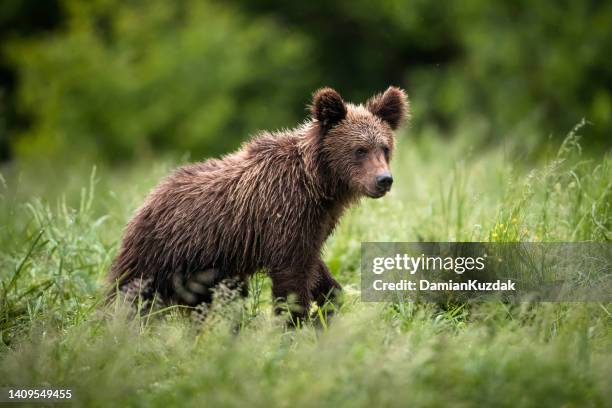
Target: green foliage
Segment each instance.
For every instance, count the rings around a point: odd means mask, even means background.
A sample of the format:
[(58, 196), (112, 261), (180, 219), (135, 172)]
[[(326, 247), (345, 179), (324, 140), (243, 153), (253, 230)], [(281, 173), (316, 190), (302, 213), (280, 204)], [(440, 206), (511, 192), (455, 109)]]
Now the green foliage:
[[(281, 322), (272, 317), (269, 279), (259, 276), (254, 280), (244, 315), (220, 306), (204, 323), (197, 324), (173, 310), (163, 315), (129, 321), (120, 308), (105, 316), (101, 310), (102, 284), (126, 218), (142, 200), (147, 191), (168, 169), (166, 162), (152, 167), (149, 162), (127, 168), (101, 168), (92, 173), (68, 166), (67, 173), (75, 175), (74, 181), (50, 187), (38, 168), (25, 168), (21, 176), (11, 175), (0, 183), (0, 283), (0, 385), (60, 385), (72, 387), (76, 406), (298, 406), (504, 406), (513, 407), (604, 406), (610, 393), (611, 305), (595, 303), (473, 304), (443, 308), (422, 304), (367, 304), (359, 301), (359, 250), (361, 241), (468, 240), (498, 241), (535, 240), (609, 240), (612, 229), (612, 156), (588, 159), (580, 154), (577, 131), (571, 133), (556, 154), (534, 169), (527, 168), (509, 154), (519, 147), (510, 146), (469, 153), (469, 137), (461, 134), (450, 143), (435, 133), (417, 143), (401, 137), (393, 169), (396, 181), (391, 195), (379, 200), (366, 200), (348, 213), (326, 245), (325, 260), (345, 289), (345, 303), (330, 324), (318, 332), (310, 325), (296, 331), (285, 331)], [(233, 334), (236, 317), (242, 330)]]
[(594, 124), (591, 136), (605, 143), (612, 131), (612, 94), (610, 90), (612, 67), (605, 55), (605, 50), (612, 46), (612, 35), (607, 22), (612, 16), (612, 6), (597, 2), (568, 2), (562, 5), (553, 1), (535, 3), (526, 1), (494, 3), (479, 0), (470, 2), (458, 11), (460, 25), (457, 33), (461, 39), (465, 57), (461, 63), (447, 75), (446, 84), (436, 95), (447, 95), (446, 89), (460, 89), (463, 97), (455, 98), (455, 112), (466, 115), (470, 106), (488, 120), (492, 129), (514, 130), (519, 138), (521, 132), (543, 129), (547, 132), (555, 132), (556, 138), (562, 138), (565, 130), (584, 117)]
[(300, 107), (307, 101), (311, 86), (308, 77), (308, 42), (302, 36), (284, 30), (269, 19), (247, 17), (233, 10), (207, 2), (193, 0), (180, 2), (152, 1), (129, 2), (103, 0), (91, 2), (69, 1), (65, 3), (68, 16), (63, 28), (49, 35), (15, 44), (7, 52), (19, 67), (22, 85), (19, 91), (21, 109), (32, 117), (32, 127), (17, 141), (16, 150), (21, 155), (52, 155), (69, 152), (98, 153), (108, 159), (120, 159), (142, 152), (166, 150), (190, 151), (197, 155), (223, 152), (235, 147), (245, 135), (259, 128), (280, 126), (297, 120), (295, 95), (299, 95)]
[(525, 143), (536, 144), (549, 134), (562, 141), (565, 131), (584, 117), (593, 124), (584, 143), (610, 146), (609, 139), (612, 128), (612, 66), (607, 55), (612, 46), (612, 31), (609, 27), (612, 11), (612, 4), (597, 1), (559, 2), (548, 0), (535, 2), (470, 0), (458, 2), (439, 2), (408, 0), (310, 2), (289, 2), (233, 0), (253, 13), (278, 16), (314, 38), (313, 52), (322, 73), (321, 81), (337, 86), (352, 98), (363, 98), (393, 83), (405, 86), (412, 98), (416, 129), (433, 125), (446, 130), (477, 121), (485, 127), (484, 132), (488, 139), (496, 140), (507, 133)]
[[(35, 35), (19, 29), (2, 49), (18, 82), (9, 84), (17, 90), (2, 94), (8, 108), (0, 108), (0, 146), (10, 143), (17, 157), (72, 157), (93, 153), (106, 160), (119, 160), (155, 152), (191, 152), (198, 157), (226, 152), (257, 130), (293, 126), (304, 117), (310, 93), (318, 86), (336, 86), (348, 100), (361, 101), (391, 84), (405, 86), (412, 100), (413, 129), (418, 136), (431, 127), (447, 132), (469, 128), (482, 134), (482, 142), (498, 141), (502, 135), (519, 140), (527, 150), (543, 145), (548, 134), (561, 141), (566, 130), (583, 117), (591, 123), (583, 143), (587, 149), (608, 148), (612, 125), (612, 66), (607, 55), (612, 46), (612, 5), (605, 2), (587, 1), (559, 3), (552, 0), (500, 2), (480, 0), (447, 3), (416, 0), (283, 2), (232, 0), (224, 4), (191, 0), (171, 1), (63, 0), (54, 27)], [(24, 14), (37, 4), (26, 3)]]

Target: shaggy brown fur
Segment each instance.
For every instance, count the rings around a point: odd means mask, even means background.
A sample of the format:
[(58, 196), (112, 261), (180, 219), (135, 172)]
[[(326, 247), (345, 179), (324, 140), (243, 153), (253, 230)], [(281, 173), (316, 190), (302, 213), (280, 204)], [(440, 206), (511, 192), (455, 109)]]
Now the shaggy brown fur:
[(165, 303), (195, 305), (212, 300), (213, 287), (229, 281), (246, 296), (248, 278), (259, 269), (267, 271), (273, 282), (273, 294), (276, 299), (287, 299), (292, 293), (298, 306), (293, 313), (299, 318), (304, 317), (312, 300), (321, 304), (340, 287), (321, 259), (320, 252), (326, 238), (330, 235), (344, 210), (361, 196), (381, 197), (390, 189), (392, 181), (388, 165), (394, 145), (393, 132), (407, 116), (407, 99), (402, 89), (390, 87), (387, 91), (370, 99), (365, 106), (345, 103), (337, 92), (327, 87), (314, 93), (311, 109), (313, 119), (292, 130), (261, 134), (244, 144), (240, 150), (224, 157), (181, 167), (157, 186), (127, 225), (119, 254), (112, 266), (110, 282), (124, 291), (148, 281), (151, 287), (143, 292), (145, 297), (159, 296)]

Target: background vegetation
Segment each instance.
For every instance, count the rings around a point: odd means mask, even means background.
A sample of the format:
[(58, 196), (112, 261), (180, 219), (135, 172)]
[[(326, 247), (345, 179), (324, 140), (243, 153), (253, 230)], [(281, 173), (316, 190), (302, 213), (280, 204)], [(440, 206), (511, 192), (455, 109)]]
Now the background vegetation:
[(528, 148), (538, 145), (543, 135), (559, 139), (584, 116), (593, 125), (584, 131), (588, 147), (605, 145), (612, 128), (612, 69), (608, 55), (612, 45), (612, 5), (606, 2), (504, 1), (494, 3), (482, 0), (445, 3), (410, 0), (307, 2), (241, 1), (218, 2), (189, 0), (174, 1), (56, 0), (41, 3), (31, 0), (6, 0), (0, 10), (3, 35), (1, 77), (3, 105), (0, 138), (4, 157), (64, 157), (87, 152), (105, 160), (124, 160), (152, 152), (190, 152), (197, 157), (220, 153), (236, 146), (246, 135), (259, 129), (292, 126), (304, 117), (304, 108), (313, 89), (325, 85), (337, 87), (347, 99), (360, 101), (392, 84), (406, 86), (413, 101), (415, 130), (434, 127), (446, 133), (467, 126), (491, 142), (504, 135), (522, 140)]
[[(480, 0), (446, 3), (407, 0), (310, 2), (213, 1), (5, 0), (0, 5), (0, 160), (0, 386), (71, 386), (77, 406), (418, 406), (607, 407), (612, 390), (612, 305), (608, 303), (492, 303), (449, 305), (361, 303), (359, 295), (359, 253), (361, 241), (610, 241), (612, 234), (612, 65), (607, 55), (612, 47), (612, 6), (604, 2), (487, 2)], [(323, 85), (335, 86), (348, 100), (361, 101), (393, 83), (408, 89), (413, 109), (413, 124), (400, 132), (392, 171), (396, 180), (392, 194), (380, 200), (367, 200), (349, 212), (325, 247), (325, 261), (346, 290), (345, 302), (332, 321), (290, 332), (271, 316), (269, 280), (258, 275), (245, 305), (219, 303), (208, 320), (196, 323), (177, 310), (130, 321), (122, 309), (103, 311), (100, 290), (127, 220), (149, 191), (175, 165), (227, 152), (256, 130), (289, 127), (304, 119), (312, 90)]]

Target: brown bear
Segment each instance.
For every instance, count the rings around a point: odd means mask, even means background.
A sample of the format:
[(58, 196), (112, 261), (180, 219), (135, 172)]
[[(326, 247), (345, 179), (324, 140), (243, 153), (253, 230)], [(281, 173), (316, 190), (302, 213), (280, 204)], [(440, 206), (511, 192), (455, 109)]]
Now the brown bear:
[(295, 299), (292, 316), (299, 320), (305, 317), (313, 301), (321, 305), (342, 289), (321, 259), (321, 249), (345, 209), (361, 197), (379, 198), (390, 190), (393, 180), (389, 168), (394, 142), (393, 130), (397, 129), (407, 116), (408, 104), (404, 90), (391, 86), (384, 93), (374, 96), (364, 105), (347, 104), (334, 89), (324, 88), (314, 92), (311, 108), (312, 118), (293, 130), (262, 133), (247, 142), (236, 152), (223, 157), (180, 167), (153, 190), (126, 227), (119, 253), (113, 264), (109, 277), (115, 293), (137, 290), (142, 299), (161, 299), (165, 304), (197, 305), (211, 302), (214, 288), (222, 282), (233, 282), (242, 295), (247, 295), (248, 278), (259, 270), (265, 270), (271, 279), (273, 296), (277, 300)]

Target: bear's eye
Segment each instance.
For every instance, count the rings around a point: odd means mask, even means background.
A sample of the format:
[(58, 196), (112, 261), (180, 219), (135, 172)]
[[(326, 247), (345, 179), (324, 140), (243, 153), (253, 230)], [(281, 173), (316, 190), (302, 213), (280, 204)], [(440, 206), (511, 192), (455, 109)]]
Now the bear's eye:
[(383, 152), (386, 160), (388, 161), (389, 160), (390, 150), (388, 147), (384, 146), (383, 148)]
[(359, 158), (364, 158), (366, 156), (367, 152), (368, 151), (364, 148), (358, 148), (355, 153), (356, 157)]

